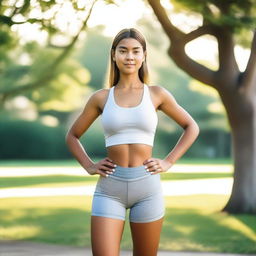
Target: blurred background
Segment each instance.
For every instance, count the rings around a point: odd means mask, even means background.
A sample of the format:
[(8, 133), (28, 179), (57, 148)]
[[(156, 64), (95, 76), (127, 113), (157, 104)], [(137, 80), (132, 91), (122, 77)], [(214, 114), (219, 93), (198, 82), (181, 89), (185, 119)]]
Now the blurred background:
[[(36, 1), (30, 3), (16, 14), (12, 26), (4, 20), (1, 21), (1, 50), (0, 97), (1, 101), (0, 128), (1, 139), (0, 148), (1, 159), (68, 159), (72, 158), (65, 145), (64, 136), (71, 124), (80, 113), (91, 93), (105, 86), (108, 73), (109, 52), (113, 37), (124, 27), (136, 27), (145, 35), (148, 45), (148, 57), (151, 85), (160, 85), (169, 90), (175, 97), (179, 104), (187, 110), (199, 124), (201, 132), (199, 137), (193, 146), (184, 157), (203, 158), (230, 158), (230, 133), (223, 108), (216, 91), (209, 87), (203, 86), (198, 82), (187, 75), (175, 65), (167, 54), (169, 42), (159, 23), (155, 18), (149, 6), (144, 1), (117, 1), (116, 5), (108, 1), (97, 1), (93, 8), (92, 13), (88, 14), (92, 1)], [(174, 146), (182, 131), (178, 126), (166, 117), (159, 115), (160, 120), (155, 142), (155, 153), (157, 157), (164, 156)], [(103, 134), (100, 123), (98, 119), (88, 132), (81, 138), (91, 156), (105, 157)], [(217, 65), (216, 46), (212, 40), (206, 36), (203, 41), (189, 45), (188, 51), (198, 59), (203, 61), (213, 68)], [(186, 27), (193, 26), (198, 22), (198, 18), (176, 15), (173, 20)], [(3, 1), (2, 10), (11, 15), (15, 10), (10, 7), (15, 1)], [(91, 15), (85, 27), (79, 32), (87, 15)], [(23, 0), (15, 5), (21, 8)]]
[[(256, 26), (256, 0), (236, 1), (196, 0), (162, 1), (124, 0), (1, 0), (0, 5), (0, 244), (7, 240), (27, 240), (40, 242), (90, 247), (90, 216), (92, 197), (98, 176), (88, 176), (69, 152), (65, 142), (65, 134), (81, 112), (91, 94), (107, 85), (110, 47), (114, 36), (123, 28), (135, 27), (144, 34), (147, 42), (150, 85), (160, 85), (172, 93), (179, 104), (191, 114), (200, 127), (199, 137), (188, 151), (172, 168), (170, 172), (161, 175), (166, 205), (166, 215), (159, 249), (178, 251), (206, 251), (256, 254), (256, 228), (256, 192), (255, 139), (255, 113), (255, 93), (243, 93), (242, 82), (248, 70), (255, 70), (256, 36), (253, 42), (253, 31)], [(187, 34), (185, 54), (207, 69), (199, 73), (204, 77), (209, 70), (216, 71), (219, 91), (188, 75), (189, 65), (185, 66), (186, 72), (177, 66), (170, 56), (170, 40), (177, 31), (177, 35)], [(153, 153), (153, 157), (164, 158), (176, 144), (183, 131), (174, 121), (159, 112), (159, 120)], [(96, 161), (106, 156), (100, 116), (80, 139), (90, 157)], [(164, 23), (165, 14), (155, 15), (160, 9), (160, 4), (178, 30), (168, 35), (158, 20)], [(126, 224), (121, 248), (130, 250), (133, 242)], [(228, 75), (232, 68), (237, 72), (235, 87)], [(236, 132), (236, 148), (232, 147), (232, 130)], [(218, 36), (214, 37), (210, 28), (214, 27)], [(235, 169), (236, 188), (232, 190)], [(229, 67), (235, 57), (237, 66)], [(250, 58), (251, 65), (248, 69), (247, 63)], [(223, 100), (227, 103), (224, 109)]]

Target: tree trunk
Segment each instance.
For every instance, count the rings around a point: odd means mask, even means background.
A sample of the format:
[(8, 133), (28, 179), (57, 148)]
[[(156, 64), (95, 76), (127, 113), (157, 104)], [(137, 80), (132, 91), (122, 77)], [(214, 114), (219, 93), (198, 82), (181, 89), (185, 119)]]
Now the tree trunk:
[[(228, 24), (222, 25), (210, 22), (208, 18), (203, 20), (203, 25), (192, 31), (186, 34), (172, 23), (168, 14), (162, 5), (160, 0), (148, 0), (149, 3), (168, 37), (171, 44), (168, 53), (178, 67), (195, 79), (201, 82), (211, 86), (218, 91), (227, 112), (229, 123), (231, 128), (234, 163), (234, 182), (231, 197), (223, 210), (232, 213), (256, 213), (256, 31), (254, 28), (250, 55), (245, 70), (241, 73), (236, 62), (234, 51), (235, 46), (234, 33), (234, 28)], [(186, 54), (185, 47), (188, 42), (207, 34), (214, 36), (218, 40), (219, 62), (219, 68), (216, 72), (192, 59)], [(229, 3), (222, 5), (217, 5), (221, 13), (227, 14), (230, 7)]]
[(255, 135), (256, 127), (256, 104), (254, 95), (244, 95), (233, 93), (232, 97), (228, 96), (228, 100), (223, 94), (221, 97), (226, 108), (231, 128), (232, 140), (232, 150), (234, 162), (234, 181), (231, 196), (223, 211), (231, 213), (247, 213), (256, 214), (256, 139)]

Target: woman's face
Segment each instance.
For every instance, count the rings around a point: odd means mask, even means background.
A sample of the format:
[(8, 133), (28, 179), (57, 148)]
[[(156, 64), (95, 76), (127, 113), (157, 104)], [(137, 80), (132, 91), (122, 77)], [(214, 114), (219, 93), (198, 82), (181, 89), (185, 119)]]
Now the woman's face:
[(113, 60), (115, 61), (118, 68), (121, 73), (130, 74), (138, 71), (140, 68), (142, 64), (145, 59), (145, 53), (143, 52), (143, 48), (139, 41), (135, 39), (131, 38), (125, 38), (120, 41), (117, 46), (112, 56)]

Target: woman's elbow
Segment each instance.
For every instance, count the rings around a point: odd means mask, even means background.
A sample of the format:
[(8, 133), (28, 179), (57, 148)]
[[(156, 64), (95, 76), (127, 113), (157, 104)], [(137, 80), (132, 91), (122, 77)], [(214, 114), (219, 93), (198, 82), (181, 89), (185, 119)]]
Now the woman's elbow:
[(69, 130), (66, 134), (65, 139), (66, 144), (68, 144), (76, 137), (73, 133), (73, 132)]
[(188, 124), (183, 127), (185, 131), (186, 130), (189, 129), (189, 131), (193, 133), (196, 138), (199, 134), (200, 133), (200, 129), (197, 123), (193, 120), (194, 121), (189, 122)]
[(66, 134), (65, 139), (66, 144), (68, 144), (72, 135), (71, 135), (69, 130)]
[(193, 121), (191, 125), (193, 131), (195, 135), (196, 138), (199, 134), (200, 132), (200, 130), (199, 125), (194, 121)]

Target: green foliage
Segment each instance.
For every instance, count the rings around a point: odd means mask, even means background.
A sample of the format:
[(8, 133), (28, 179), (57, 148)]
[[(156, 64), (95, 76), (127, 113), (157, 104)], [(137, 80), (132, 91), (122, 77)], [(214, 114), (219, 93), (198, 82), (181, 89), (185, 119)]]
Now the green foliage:
[[(64, 111), (73, 110), (80, 107), (80, 102), (82, 102), (85, 95), (90, 90), (86, 86), (90, 78), (89, 72), (83, 68), (79, 64), (79, 63), (70, 58), (68, 58), (61, 63), (55, 71), (55, 78), (53, 79), (44, 86), (37, 88), (32, 91), (24, 94), (37, 105), (39, 110), (47, 110), (52, 109), (60, 111)], [(34, 59), (34, 63), (30, 67), (29, 73), (32, 81), (37, 79), (37, 77), (40, 77), (40, 73), (45, 69), (47, 73), (47, 67), (52, 64), (52, 60), (55, 58), (58, 53), (53, 50), (49, 49), (40, 49), (40, 51)]]
[[(1, 4), (0, 15), (0, 27), (4, 24), (10, 26), (22, 24), (28, 22), (35, 23), (35, 22), (48, 29), (55, 26), (53, 22), (46, 22), (54, 19), (55, 12), (52, 12), (52, 16), (49, 17), (49, 10), (55, 6), (56, 7), (61, 5), (61, 3), (56, 4), (56, 1), (34, 1), (26, 0), (12, 3), (14, 2), (3, 0)], [(35, 19), (34, 12), (35, 8), (37, 11), (37, 16)], [(20, 21), (21, 22), (16, 22), (18, 16)], [(44, 14), (48, 11), (47, 15)], [(46, 24), (47, 23), (47, 27)]]
[(12, 39), (12, 38), (9, 31), (8, 30), (4, 30), (4, 29), (0, 31), (0, 44), (1, 46), (6, 45), (11, 45)]
[[(14, 49), (18, 44), (18, 39), (15, 33), (9, 30), (9, 26), (8, 28), (6, 25), (2, 26), (1, 25), (0, 34), (0, 75), (8, 69), (8, 65), (9, 65), (11, 61), (12, 63), (10, 51)], [(2, 80), (1, 82), (0, 84), (2, 84)]]
[[(89, 73), (73, 59), (69, 59), (61, 62), (58, 58), (63, 53), (65, 48), (61, 47), (52, 47), (55, 36), (61, 35), (66, 42), (70, 42), (69, 27), (76, 18), (79, 26), (81, 25), (81, 14), (85, 14), (90, 5), (85, 3), (75, 4), (65, 0), (57, 1), (53, 0), (35, 1), (28, 0), (11, 2), (7, 1), (1, 1), (0, 16), (0, 72), (0, 97), (5, 99), (6, 93), (9, 98), (17, 94), (16, 88), (19, 90), (18, 94), (26, 96), (29, 100), (34, 102), (39, 110), (44, 110), (55, 109), (61, 111), (73, 110), (79, 107), (79, 101), (81, 101), (88, 90), (85, 86), (88, 82), (90, 78)], [(27, 38), (23, 38), (22, 34), (14, 32), (19, 30), (24, 23), (29, 27), (29, 23), (40, 31), (45, 31), (46, 38), (40, 44), (32, 41), (27, 42)], [(62, 12), (67, 6), (74, 15), (66, 16), (65, 24), (66, 28), (59, 26)], [(72, 23), (68, 20), (72, 16)], [(30, 88), (26, 90), (20, 90), (22, 88)], [(50, 47), (45, 46), (46, 42)], [(0, 106), (5, 108), (5, 105)], [(5, 103), (8, 101), (8, 97)]]
[[(67, 58), (58, 67), (54, 69), (53, 77), (50, 81), (46, 81), (42, 86), (29, 91), (26, 91), (22, 94), (37, 105), (38, 110), (44, 110), (53, 109), (61, 111), (73, 110), (80, 107), (79, 101), (81, 102), (89, 88), (85, 86), (88, 82), (90, 78), (88, 71), (72, 58)], [(35, 42), (29, 42), (23, 46), (25, 47), (20, 46), (14, 49), (12, 53), (11, 52), (6, 54), (7, 60), (3, 62), (3, 70), (0, 74), (1, 85), (0, 88), (0, 92), (3, 91), (33, 83), (35, 81), (46, 78), (49, 72), (52, 72), (52, 67), (49, 71), (49, 68), (60, 53), (59, 49), (43, 47)]]
[(218, 26), (226, 26), (238, 32), (243, 28), (250, 30), (255, 28), (256, 22), (255, 14), (256, 6), (256, 0), (225, 0), (227, 1), (219, 0), (178, 0), (180, 1), (174, 0), (177, 11), (182, 11), (186, 10), (186, 11), (198, 13), (202, 15), (205, 23), (209, 23)]
[(89, 155), (92, 157), (97, 157), (95, 156), (102, 158), (106, 157), (106, 151), (104, 141), (104, 136), (100, 121), (100, 119), (97, 119), (87, 131), (81, 138), (81, 141)]
[(238, 44), (244, 47), (245, 48), (246, 48), (250, 49), (251, 47), (251, 40), (253, 37), (253, 31), (251, 31), (246, 28), (242, 28), (239, 33), (235, 34), (235, 40), (237, 43)]
[(0, 121), (0, 132), (1, 136), (0, 151), (1, 159), (62, 159), (68, 157), (70, 155), (65, 144), (65, 129), (62, 127), (48, 127), (38, 122), (31, 122), (19, 120), (7, 121)]
[(76, 57), (83, 67), (84, 66), (89, 71), (91, 75), (90, 86), (95, 89), (99, 89), (103, 88), (105, 81), (105, 76), (107, 69), (109, 59), (109, 55), (111, 44), (111, 39), (106, 37), (102, 35), (103, 30), (104, 26), (98, 26), (89, 30), (83, 47), (77, 52)]
[[(20, 120), (2, 119), (0, 123), (0, 135), (1, 133), (0, 153), (1, 159), (66, 159), (72, 157), (65, 142), (65, 138), (67, 130), (67, 127), (60, 125), (56, 127), (50, 127), (43, 124), (39, 121), (33, 121), (35, 122)], [(98, 157), (106, 157), (106, 151), (104, 145), (104, 140), (102, 131), (100, 129), (99, 124), (97, 121), (81, 139), (81, 141), (89, 154)]]
[[(170, 196), (165, 198), (166, 211), (160, 243), (160, 250), (182, 251), (221, 252), (255, 254), (255, 235), (256, 225), (255, 216), (243, 215), (229, 215), (219, 212), (228, 199), (226, 195), (186, 195), (184, 196)], [(13, 239), (25, 240), (86, 247), (90, 248), (90, 217), (92, 200), (92, 196), (66, 196), (37, 197), (21, 198), (1, 198), (0, 214), (1, 222), (0, 226), (1, 238), (6, 240)], [(121, 245), (122, 249), (132, 249), (132, 242), (129, 225), (126, 223)]]

